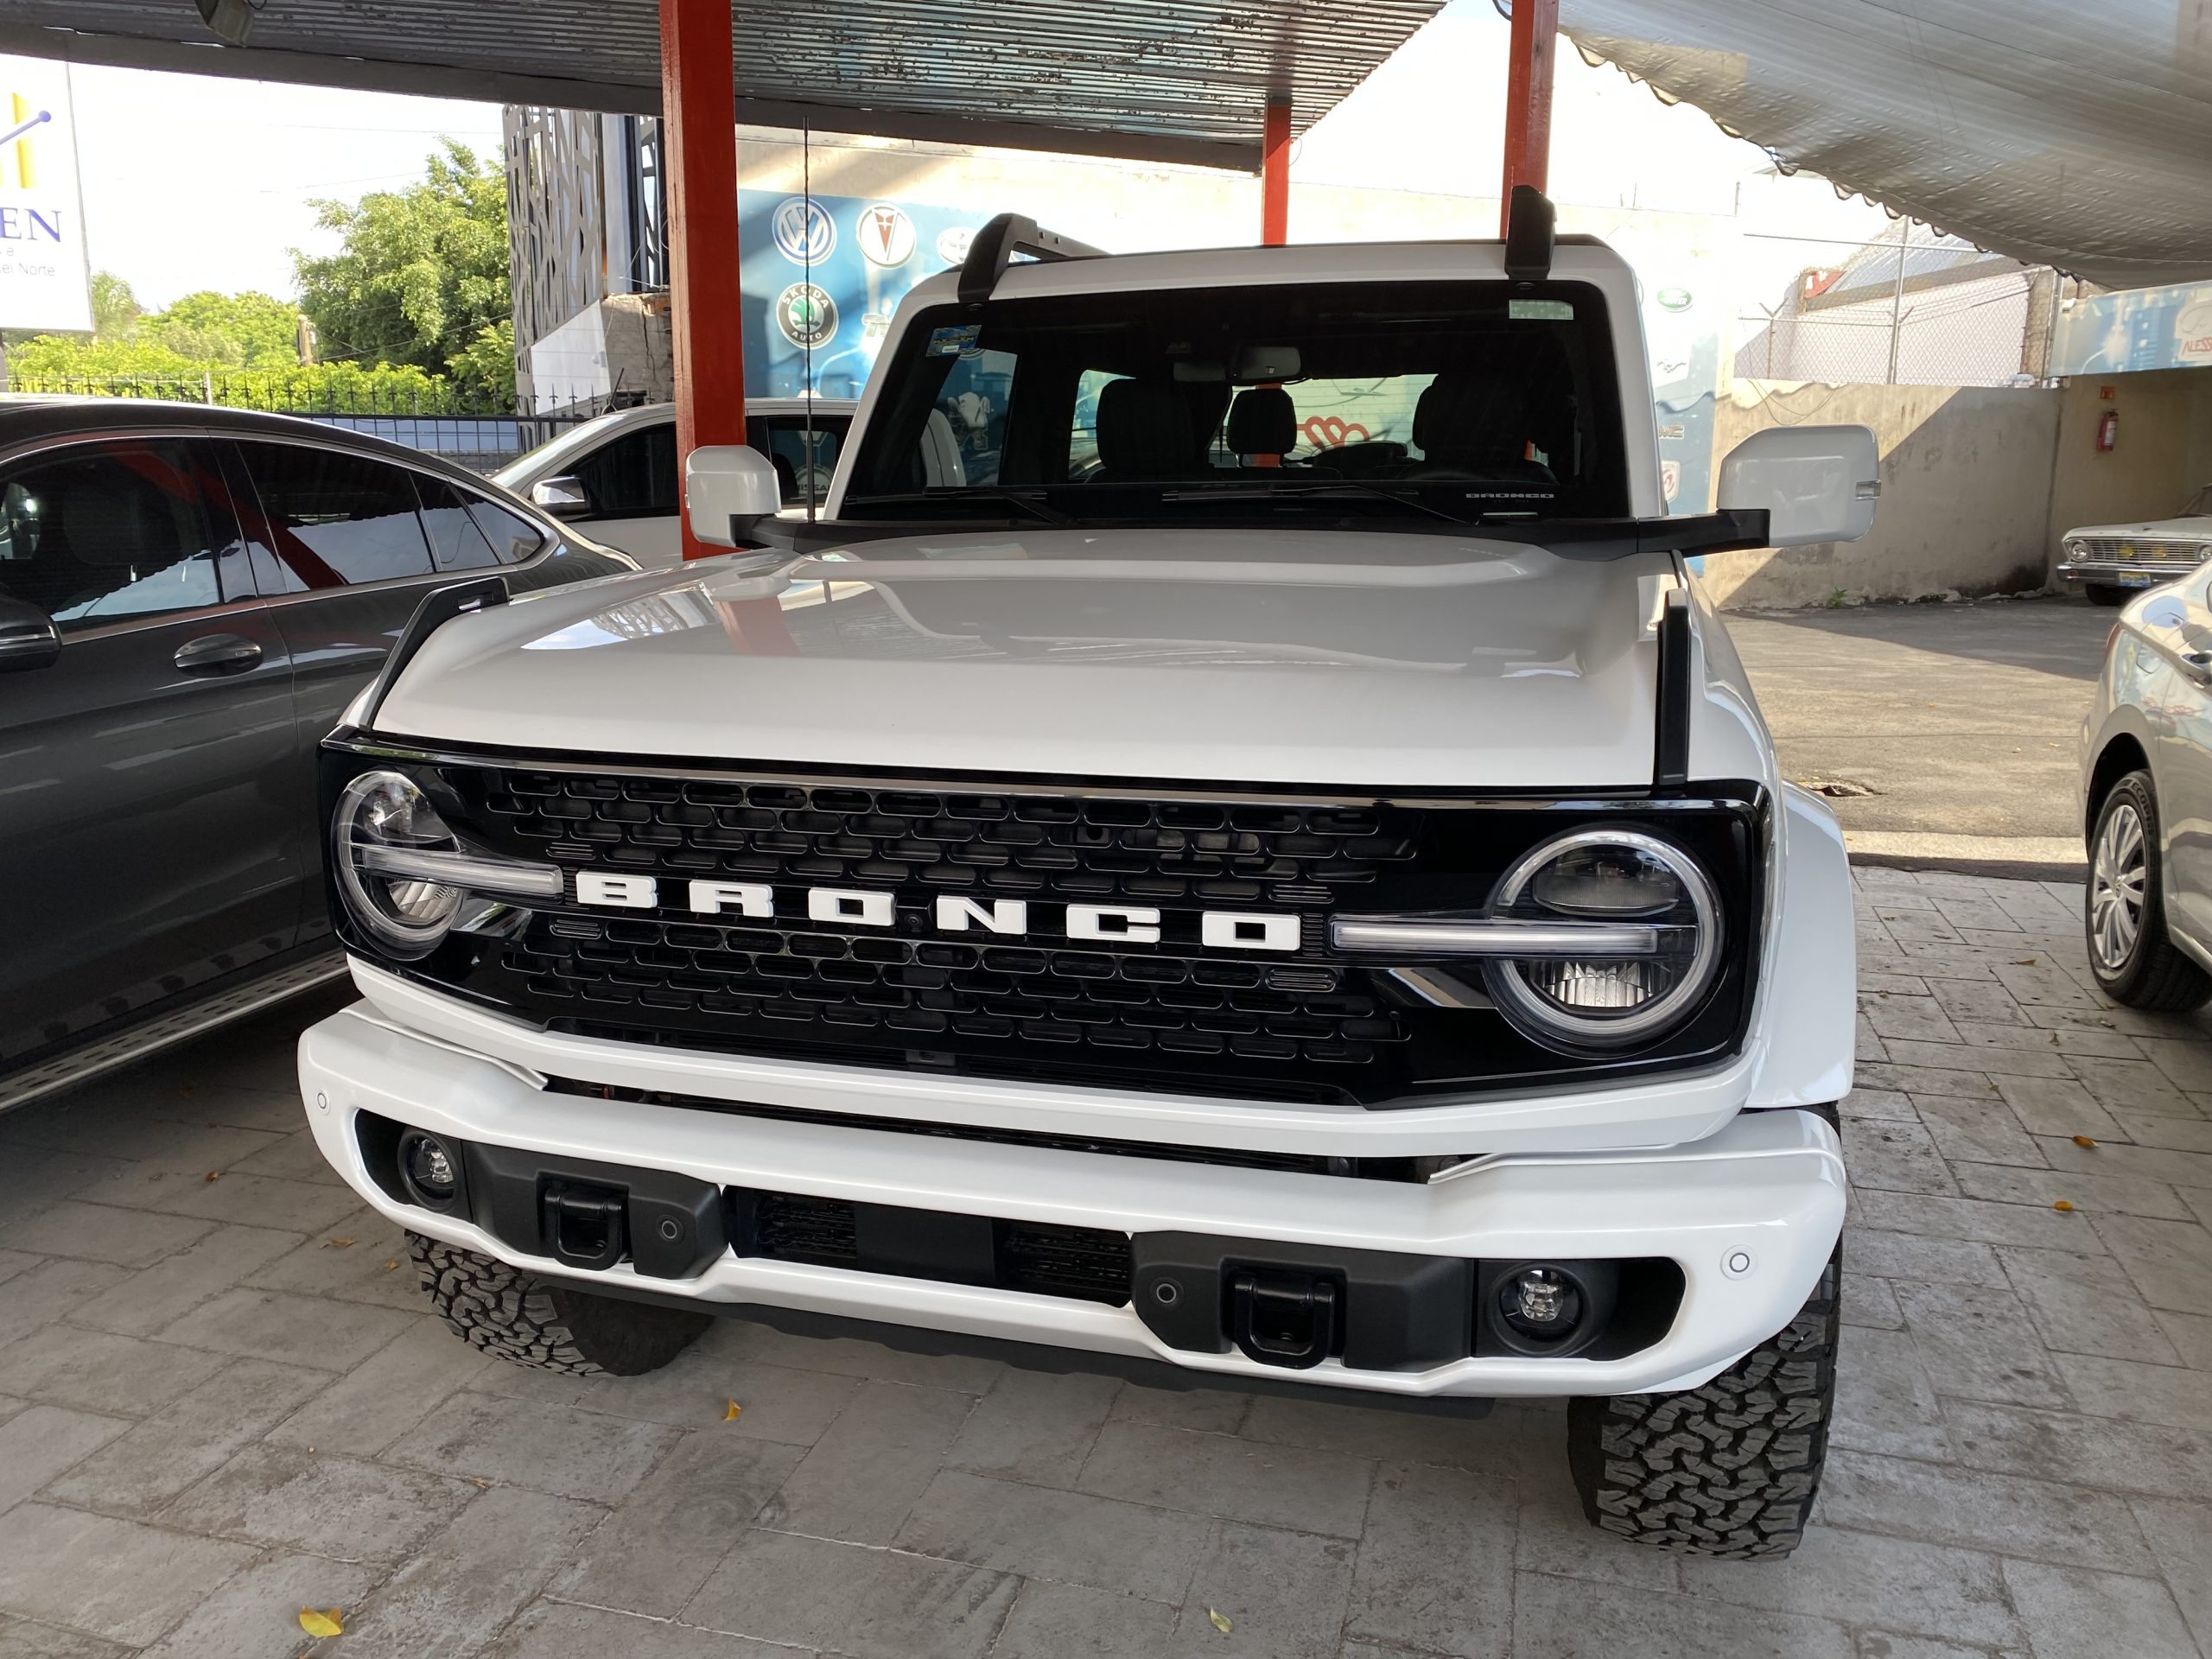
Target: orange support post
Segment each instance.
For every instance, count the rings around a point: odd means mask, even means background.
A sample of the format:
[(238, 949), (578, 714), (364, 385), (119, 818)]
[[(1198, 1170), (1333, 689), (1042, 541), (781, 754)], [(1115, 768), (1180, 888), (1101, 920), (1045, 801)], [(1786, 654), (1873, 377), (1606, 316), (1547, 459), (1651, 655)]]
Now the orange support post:
[(1522, 182), (1546, 191), (1558, 21), (1558, 0), (1512, 0), (1509, 72), (1501, 204), (1500, 236), (1504, 236), (1513, 188)]
[[(740, 288), (732, 20), (728, 0), (659, 0), (663, 96), (662, 137), (666, 169), (675, 404), (679, 467), (697, 446), (742, 444), (747, 437)], [(682, 530), (683, 556), (689, 560), (727, 550), (696, 541), (687, 519)]]
[(1266, 245), (1281, 245), (1287, 243), (1291, 130), (1291, 106), (1287, 99), (1271, 98), (1265, 106), (1262, 166), (1262, 243)]

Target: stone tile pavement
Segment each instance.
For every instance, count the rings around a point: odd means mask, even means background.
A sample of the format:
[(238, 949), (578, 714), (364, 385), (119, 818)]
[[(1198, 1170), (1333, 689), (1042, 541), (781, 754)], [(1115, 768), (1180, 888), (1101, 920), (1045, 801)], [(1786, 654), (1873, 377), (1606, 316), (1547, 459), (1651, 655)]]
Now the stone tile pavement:
[(1815, 1535), (1787, 1564), (1701, 1563), (1618, 1544), (1585, 1527), (1567, 1484), (1560, 1408), (1508, 1407), (1469, 1423), (1220, 1394), (1176, 1394), (721, 1324), (664, 1373), (592, 1382), (515, 1370), (477, 1357), (423, 1314), (395, 1230), (358, 1206), (320, 1164), (292, 1098), (288, 1042), (302, 1007), (0, 1123), (0, 1656), (253, 1659), (306, 1650), (298, 1609), (340, 1606), (348, 1633), (316, 1648), (333, 1656), (666, 1659), (1203, 1655), (1360, 1659), (1492, 1655), (1826, 1659), (2172, 1659), (2212, 1649), (2212, 1020), (2145, 1018), (2103, 1006), (2082, 980), (2073, 888), (1868, 869), (1862, 873), (1863, 1062), (1847, 1127), (1855, 1180), (1840, 1421)]

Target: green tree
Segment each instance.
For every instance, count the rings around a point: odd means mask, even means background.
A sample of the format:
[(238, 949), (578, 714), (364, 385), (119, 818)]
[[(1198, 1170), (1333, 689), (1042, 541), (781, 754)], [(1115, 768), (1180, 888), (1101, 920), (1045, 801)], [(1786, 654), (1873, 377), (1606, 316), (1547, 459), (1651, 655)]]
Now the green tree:
[(341, 234), (340, 251), (327, 257), (293, 256), (302, 307), (317, 328), (321, 355), (327, 360), (413, 365), (435, 375), (450, 368), (488, 395), (511, 401), (513, 390), (512, 349), (499, 354), (484, 346), (485, 331), (511, 327), (505, 174), (496, 157), (480, 161), (468, 147), (444, 138), (441, 152), (428, 156), (426, 178), (400, 191), (372, 193), (353, 205), (318, 201), (319, 224)]
[(204, 290), (184, 296), (162, 312), (143, 318), (137, 335), (199, 362), (242, 367), (292, 367), (297, 364), (296, 331), (298, 310), (294, 305), (256, 291), (229, 295)]
[(143, 312), (128, 282), (109, 271), (94, 271), (90, 284), (94, 335), (104, 339), (128, 337)]

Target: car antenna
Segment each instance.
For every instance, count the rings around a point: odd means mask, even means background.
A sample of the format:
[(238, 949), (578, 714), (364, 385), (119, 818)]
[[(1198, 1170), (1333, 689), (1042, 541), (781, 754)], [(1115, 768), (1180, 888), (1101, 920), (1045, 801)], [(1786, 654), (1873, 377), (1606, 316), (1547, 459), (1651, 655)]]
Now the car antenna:
[[(817, 520), (815, 490), (815, 441), (812, 415), (815, 391), (812, 358), (813, 326), (810, 321), (803, 336), (804, 368), (803, 433), (802, 462), (804, 467), (806, 518), (810, 524)], [(815, 207), (810, 192), (810, 123), (802, 119), (802, 245), (804, 257), (803, 276), (810, 294), (812, 248), (811, 219)]]

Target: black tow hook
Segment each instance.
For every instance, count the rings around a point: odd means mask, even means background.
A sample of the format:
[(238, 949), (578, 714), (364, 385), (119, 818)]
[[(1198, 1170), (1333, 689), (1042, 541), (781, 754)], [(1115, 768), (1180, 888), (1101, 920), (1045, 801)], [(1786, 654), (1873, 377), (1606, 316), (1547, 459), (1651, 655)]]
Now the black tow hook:
[(557, 1179), (545, 1182), (540, 1197), (542, 1235), (549, 1255), (566, 1264), (588, 1269), (605, 1269), (620, 1262), (628, 1248), (626, 1230), (626, 1193), (616, 1189)]
[(1337, 1344), (1338, 1306), (1336, 1286), (1329, 1279), (1304, 1274), (1247, 1270), (1236, 1273), (1230, 1285), (1230, 1335), (1239, 1350), (1257, 1363), (1289, 1369), (1308, 1369), (1317, 1364)]

